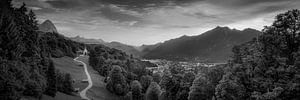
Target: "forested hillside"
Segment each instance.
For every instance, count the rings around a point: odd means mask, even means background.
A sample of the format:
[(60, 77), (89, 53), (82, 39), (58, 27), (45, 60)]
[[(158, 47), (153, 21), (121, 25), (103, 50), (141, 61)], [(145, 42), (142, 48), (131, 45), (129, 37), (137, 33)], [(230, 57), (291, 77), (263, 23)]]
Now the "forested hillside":
[(74, 56), (75, 51), (83, 45), (63, 38), (63, 36), (59, 36), (58, 33), (52, 33), (40, 34), (38, 31), (38, 26), (35, 14), (32, 10), (28, 11), (25, 4), (18, 8), (12, 7), (11, 0), (1, 0), (0, 3), (0, 58), (0, 96), (1, 100), (18, 100), (24, 96), (29, 96), (37, 98), (42, 98), (42, 94), (46, 94), (51, 96), (55, 96), (56, 92), (59, 91), (66, 93), (72, 94), (73, 88), (71, 82), (71, 78), (69, 74), (65, 74), (61, 73), (55, 69), (55, 67), (49, 57)]
[(76, 51), (81, 50), (83, 50), (86, 45), (82, 43), (75, 42), (69, 39), (64, 36), (57, 33), (53, 33), (47, 32), (48, 33), (38, 34), (40, 35), (40, 39), (44, 41), (45, 47), (51, 55), (53, 57), (61, 57), (65, 56), (74, 57), (76, 56)]
[(300, 32), (300, 10), (291, 10), (287, 12), (277, 15), (275, 20), (271, 26), (268, 26), (263, 29), (263, 33), (258, 39), (254, 39), (251, 41), (235, 47), (233, 50), (234, 54), (233, 58), (228, 65), (226, 73), (215, 89), (216, 90), (215, 94), (217, 99), (224, 100), (238, 100), (242, 99), (269, 100), (295, 100), (299, 99), (300, 95), (300, 69), (299, 62)]
[[(232, 50), (233, 54), (227, 64), (218, 66), (208, 67), (197, 66), (193, 71), (186, 71), (184, 67), (174, 63), (170, 64), (169, 68), (165, 69), (163, 73), (149, 73), (142, 67), (133, 67), (135, 63), (128, 63), (130, 62), (134, 62), (131, 57), (125, 55), (124, 53), (99, 46), (94, 48), (90, 55), (90, 63), (95, 69), (99, 71), (101, 75), (107, 76), (107, 89), (113, 93), (124, 97), (125, 100), (298, 100), (300, 96), (300, 67), (299, 65), (300, 53), (299, 49), (300, 45), (300, 10), (290, 10), (290, 11), (277, 15), (272, 25), (264, 28), (260, 36), (240, 45), (234, 46)], [(138, 73), (133, 69), (140, 68)]]
[[(151, 75), (153, 74), (148, 70), (146, 70), (146, 67), (153, 67), (157, 66), (153, 64), (148, 62), (142, 61), (126, 54), (126, 53), (116, 49), (107, 47), (102, 45), (96, 45), (90, 50), (89, 59), (89, 63), (95, 70), (99, 72), (99, 74), (105, 77), (106, 77), (107, 87), (108, 90), (118, 95), (126, 95), (129, 90), (129, 84), (134, 80), (139, 80), (142, 76)], [(117, 86), (118, 84), (122, 86), (122, 88)]]
[(219, 27), (219, 26), (209, 31), (203, 33), (197, 36), (184, 36), (166, 41), (155, 48), (151, 50), (150, 50), (143, 55), (143, 57), (150, 59), (161, 59), (185, 61), (191, 61), (191, 60), (203, 62), (209, 61), (210, 62), (226, 62), (227, 59), (232, 55), (231, 50), (234, 45), (239, 45), (250, 40), (255, 37), (258, 37), (261, 32), (253, 29), (249, 29), (241, 30), (231, 29), (227, 27)]

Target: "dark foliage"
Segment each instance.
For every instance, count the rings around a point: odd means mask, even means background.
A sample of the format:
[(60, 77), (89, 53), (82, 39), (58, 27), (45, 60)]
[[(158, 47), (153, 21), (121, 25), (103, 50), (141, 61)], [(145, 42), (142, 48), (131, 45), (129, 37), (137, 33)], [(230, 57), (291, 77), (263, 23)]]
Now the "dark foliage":
[(56, 84), (57, 86), (57, 82), (56, 78), (57, 79), (55, 71), (55, 67), (52, 60), (51, 62), (50, 60), (50, 64), (46, 73), (47, 75), (47, 87), (45, 93), (46, 94), (53, 97), (55, 96), (57, 91), (57, 88)]
[(123, 96), (127, 94), (129, 88), (128, 87), (128, 83), (127, 85), (126, 79), (123, 75), (122, 73), (122, 69), (118, 66), (113, 66), (112, 70), (110, 72), (106, 88), (111, 92), (116, 94), (119, 95)]
[[(59, 39), (63, 38), (50, 33), (44, 34), (38, 33), (37, 29), (38, 30), (36, 17), (33, 11), (28, 11), (25, 4), (18, 8), (13, 7), (10, 0), (1, 0), (0, 3), (0, 68), (0, 96), (1, 100), (17, 100), (24, 96), (31, 96), (37, 98), (41, 98), (44, 92), (54, 97), (56, 91), (55, 86), (55, 69), (53, 65), (49, 61), (50, 57), (54, 54), (51, 52), (57, 48), (52, 48), (56, 45), (65, 55), (71, 56), (75, 56), (68, 53), (74, 53), (77, 48), (76, 46), (80, 47), (79, 44), (66, 39)], [(54, 41), (60, 41), (60, 43), (53, 45), (48, 45), (52, 42), (45, 37), (53, 37)]]
[(277, 15), (274, 23), (270, 26), (264, 28), (263, 33), (258, 39), (253, 39), (253, 40), (242, 45), (238, 46), (233, 49), (234, 54), (233, 58), (230, 62), (225, 75), (216, 88), (216, 99), (225, 100), (238, 100), (242, 99), (247, 100), (253, 99), (260, 100), (294, 100), (299, 99), (300, 94), (299, 81), (299, 69), (298, 62), (299, 56), (300, 28), (300, 10), (290, 10), (290, 11)]
[(139, 81), (136, 80), (132, 82), (131, 85), (132, 96), (132, 100), (143, 100), (142, 87), (142, 86)]
[[(122, 84), (119, 84), (119, 89), (124, 90), (120, 88), (124, 88), (130, 85), (131, 82), (135, 80), (140, 80), (142, 76), (146, 75), (150, 75), (151, 72), (148, 70), (146, 70), (146, 67), (153, 67), (153, 64), (148, 62), (144, 62), (134, 58), (119, 50), (111, 48), (101, 45), (95, 45), (90, 49), (89, 58), (89, 63), (95, 70), (99, 72), (100, 75), (105, 76), (108, 83), (106, 87), (112, 92), (119, 95), (125, 95), (125, 92), (120, 91), (116, 91), (118, 84), (112, 81), (116, 80), (120, 80), (121, 83), (122, 81)], [(117, 65), (121, 68), (121, 72), (119, 73), (110, 74), (110, 72), (114, 72), (112, 68)], [(123, 84), (123, 83), (123, 77), (126, 83)], [(116, 75), (119, 77), (111, 77), (114, 76)], [(145, 88), (144, 91), (148, 88)]]
[(160, 87), (156, 82), (152, 82), (148, 88), (146, 92), (146, 100), (159, 100), (159, 97), (162, 91), (161, 91)]

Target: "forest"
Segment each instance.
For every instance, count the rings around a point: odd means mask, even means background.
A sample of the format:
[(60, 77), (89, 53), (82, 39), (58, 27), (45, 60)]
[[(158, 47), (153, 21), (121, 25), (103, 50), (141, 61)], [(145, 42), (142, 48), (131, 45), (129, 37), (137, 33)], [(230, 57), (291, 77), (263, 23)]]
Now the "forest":
[(190, 72), (181, 70), (180, 66), (173, 65), (162, 73), (153, 73), (145, 71), (144, 67), (137, 61), (131, 58), (126, 54), (119, 51), (115, 52), (101, 46), (93, 48), (90, 54), (90, 64), (102, 75), (107, 77), (107, 89), (113, 93), (120, 96), (127, 100), (298, 100), (300, 97), (300, 42), (300, 10), (295, 9), (280, 14), (275, 17), (275, 20), (271, 26), (266, 26), (262, 31), (262, 33), (258, 38), (254, 38), (250, 41), (236, 46), (232, 49), (233, 54), (227, 64), (208, 68), (199, 66), (195, 71)]
[(260, 36), (240, 45), (238, 45), (232, 48), (233, 56), (223, 65), (208, 67), (199, 66), (195, 71), (184, 71), (182, 66), (179, 66), (175, 63), (162, 73), (154, 73), (146, 69), (148, 67), (155, 67), (155, 65), (141, 60), (125, 53), (119, 50), (100, 45), (87, 45), (75, 42), (57, 33), (43, 33), (38, 31), (36, 14), (31, 10), (27, 9), (25, 3), (20, 7), (13, 7), (10, 0), (1, 0), (0, 3), (0, 86), (0, 98), (4, 100), (19, 100), (23, 96), (29, 96), (41, 99), (44, 94), (51, 96), (55, 96), (56, 92), (61, 92), (72, 95), (73, 93), (72, 78), (70, 73), (63, 73), (56, 69), (51, 58), (67, 56), (72, 57), (76, 57), (76, 51), (85, 47), (89, 48), (89, 63), (100, 75), (105, 77), (106, 87), (107, 90), (119, 96), (124, 100), (299, 100), (300, 94), (300, 10), (291, 10), (277, 15), (272, 25), (264, 27)]
[(42, 95), (45, 94), (51, 96), (55, 96), (56, 92), (59, 91), (68, 94), (72, 94), (73, 90), (71, 77), (69, 73), (62, 73), (54, 67), (51, 57), (58, 57), (67, 56), (74, 57), (76, 56), (76, 52), (79, 48), (83, 48), (85, 44), (74, 42), (62, 36), (57, 33), (43, 33), (38, 31), (38, 24), (36, 18), (36, 16), (32, 10), (28, 10), (25, 4), (18, 8), (12, 6), (11, 0), (1, 0), (0, 3), (0, 59), (0, 98), (3, 100), (19, 100), (23, 96), (29, 96), (37, 98), (42, 98)]

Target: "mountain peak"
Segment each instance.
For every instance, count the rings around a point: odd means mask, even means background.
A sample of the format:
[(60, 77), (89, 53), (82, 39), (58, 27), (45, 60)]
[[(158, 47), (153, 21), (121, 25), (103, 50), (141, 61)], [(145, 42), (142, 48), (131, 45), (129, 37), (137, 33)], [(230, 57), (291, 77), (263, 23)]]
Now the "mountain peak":
[(226, 26), (222, 27), (223, 26), (218, 26), (212, 30), (232, 30), (230, 28)]
[(45, 20), (42, 24), (39, 25), (39, 30), (43, 32), (47, 32), (58, 33), (56, 28), (54, 24), (49, 20)]
[(46, 20), (42, 23), (53, 23), (51, 21), (47, 19), (48, 20)]
[(242, 31), (247, 32), (258, 31), (258, 30), (250, 28), (247, 28)]

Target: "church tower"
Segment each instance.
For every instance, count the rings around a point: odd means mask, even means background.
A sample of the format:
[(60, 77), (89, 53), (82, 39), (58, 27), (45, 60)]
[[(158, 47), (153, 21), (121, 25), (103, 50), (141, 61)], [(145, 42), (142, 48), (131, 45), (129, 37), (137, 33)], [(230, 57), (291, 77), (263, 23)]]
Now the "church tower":
[(88, 55), (88, 50), (87, 52), (86, 46), (83, 52), (83, 55), (86, 56)]

